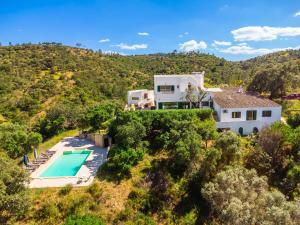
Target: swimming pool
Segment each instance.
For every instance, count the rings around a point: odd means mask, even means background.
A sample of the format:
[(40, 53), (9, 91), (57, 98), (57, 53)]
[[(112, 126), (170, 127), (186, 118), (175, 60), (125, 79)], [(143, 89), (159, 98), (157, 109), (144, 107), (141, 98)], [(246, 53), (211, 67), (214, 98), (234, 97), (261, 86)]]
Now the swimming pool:
[(65, 151), (51, 164), (43, 171), (39, 177), (56, 177), (71, 176), (75, 176), (92, 151), (88, 150), (82, 150), (78, 151)]

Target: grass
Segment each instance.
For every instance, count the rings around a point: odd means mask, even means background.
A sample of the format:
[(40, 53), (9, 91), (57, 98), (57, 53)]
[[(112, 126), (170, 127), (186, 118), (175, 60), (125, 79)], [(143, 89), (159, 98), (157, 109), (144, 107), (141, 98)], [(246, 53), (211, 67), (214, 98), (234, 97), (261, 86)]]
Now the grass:
[[(69, 190), (65, 191), (69, 187), (55, 188), (30, 189), (30, 198), (32, 202), (32, 206), (29, 212), (25, 218), (17, 223), (18, 225), (33, 224), (41, 224), (45, 225), (56, 224), (61, 224), (68, 215), (76, 213), (85, 214), (92, 214), (102, 218), (109, 224), (112, 224), (117, 215), (124, 209), (129, 195), (137, 181), (139, 180), (145, 175), (143, 171), (151, 167), (151, 162), (155, 159), (165, 157), (162, 153), (154, 156), (146, 154), (143, 160), (131, 169), (131, 177), (128, 179), (124, 179), (119, 183), (107, 180), (100, 177), (100, 179), (96, 178), (91, 186), (87, 187), (74, 187)], [(50, 146), (50, 143), (54, 144), (59, 140), (56, 136), (53, 141), (43, 144), (43, 150), (46, 149), (45, 146)], [(55, 208), (59, 209), (58, 214), (54, 214), (49, 208), (50, 205)], [(41, 212), (47, 213), (47, 217), (36, 218), (37, 215), (41, 215)], [(65, 136), (61, 134), (60, 137)]]
[(287, 117), (289, 113), (293, 113), (293, 110), (300, 110), (300, 101), (298, 100), (286, 100), (288, 101), (284, 101), (282, 105), (283, 105), (283, 114), (286, 118)]
[[(64, 138), (66, 137), (70, 137), (78, 135), (78, 130), (69, 130), (64, 132), (63, 132), (49, 139), (42, 143), (38, 146), (38, 154), (44, 153), (44, 152), (52, 147), (59, 142)], [(32, 159), (34, 158), (34, 154), (32, 152), (29, 156), (30, 159)]]

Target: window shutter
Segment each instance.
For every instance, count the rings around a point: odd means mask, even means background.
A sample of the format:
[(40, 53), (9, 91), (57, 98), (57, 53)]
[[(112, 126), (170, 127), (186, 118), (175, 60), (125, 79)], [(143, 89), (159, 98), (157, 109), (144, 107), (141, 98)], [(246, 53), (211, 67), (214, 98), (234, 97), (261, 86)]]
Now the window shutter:
[(157, 86), (157, 91), (160, 92), (160, 86)]
[(255, 111), (257, 110), (253, 111), (253, 117), (255, 121), (257, 118), (257, 111)]
[(175, 89), (174, 85), (171, 86), (171, 91), (174, 91)]

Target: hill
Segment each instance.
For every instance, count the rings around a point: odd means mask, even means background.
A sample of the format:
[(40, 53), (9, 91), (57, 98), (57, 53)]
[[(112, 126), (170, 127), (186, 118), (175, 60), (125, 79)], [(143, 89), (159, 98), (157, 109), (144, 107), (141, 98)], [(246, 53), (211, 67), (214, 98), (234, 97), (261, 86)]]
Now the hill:
[(194, 71), (206, 71), (207, 82), (212, 85), (224, 83), (230, 84), (239, 79), (243, 79), (242, 74), (238, 66), (234, 63), (229, 62), (211, 55), (191, 53), (193, 54), (160, 54), (131, 56), (111, 55), (107, 55), (85, 49), (74, 48), (55, 44), (46, 43), (38, 45), (25, 45), (0, 47), (0, 113), (5, 118), (17, 122), (26, 123), (37, 114), (43, 114), (43, 111), (52, 107), (53, 105), (66, 102), (74, 106), (87, 106), (109, 99), (109, 100), (124, 101), (126, 97), (127, 90), (134, 88), (152, 88), (153, 74), (187, 73)]
[(153, 74), (172, 74), (189, 73), (195, 71), (206, 71), (206, 85), (212, 86), (217, 85), (225, 85), (236, 86), (242, 84), (249, 85), (248, 89), (266, 93), (271, 93), (272, 97), (279, 97), (300, 86), (299, 78), (300, 64), (300, 51), (285, 51), (271, 54), (240, 62), (230, 62), (212, 55), (197, 53), (186, 54), (178, 53), (127, 56), (104, 54), (90, 50), (65, 46), (55, 43), (46, 43), (37, 45), (27, 44), (15, 46), (0, 46), (0, 114), (3, 119), (24, 124), (32, 124), (48, 110), (57, 105), (69, 107), (77, 111), (105, 100), (121, 102), (125, 102), (127, 90), (137, 88), (153, 88)]

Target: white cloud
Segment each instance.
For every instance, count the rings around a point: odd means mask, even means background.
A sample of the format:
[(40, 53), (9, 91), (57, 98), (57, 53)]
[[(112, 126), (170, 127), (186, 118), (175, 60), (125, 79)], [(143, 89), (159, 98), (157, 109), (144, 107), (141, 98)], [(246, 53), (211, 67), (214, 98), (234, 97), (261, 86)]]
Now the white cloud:
[(231, 42), (225, 41), (218, 41), (214, 40), (213, 46), (230, 46), (231, 44)]
[(139, 32), (138, 35), (143, 36), (149, 36), (149, 33), (147, 32)]
[(205, 49), (207, 48), (207, 44), (203, 41), (200, 41), (198, 42), (194, 40), (190, 40), (190, 41), (185, 42), (181, 44), (179, 44), (180, 48), (179, 49), (185, 52), (196, 51), (196, 50)]
[(296, 17), (300, 16), (300, 10), (294, 14), (294, 17)]
[(231, 31), (234, 37), (235, 41), (261, 41), (274, 40), (278, 38), (279, 37), (288, 37), (299, 36), (300, 34), (300, 27), (279, 27), (259, 26), (247, 26), (249, 27), (244, 27)]
[(146, 49), (148, 48), (148, 45), (146, 44), (137, 44), (129, 45), (125, 43), (121, 43), (117, 45), (113, 45), (113, 47), (117, 47), (121, 49), (130, 50)]
[(110, 39), (108, 38), (103, 39), (99, 40), (99, 44), (100, 43), (110, 42)]
[(183, 38), (185, 36), (189, 35), (189, 32), (185, 32), (183, 33), (178, 36), (179, 38)]
[(262, 55), (279, 51), (290, 50), (295, 49), (299, 49), (300, 47), (300, 46), (295, 47), (279, 48), (270, 48), (272, 49), (264, 48), (255, 48), (251, 47), (244, 43), (242, 43), (242, 45), (231, 46), (231, 47), (224, 49), (220, 49), (220, 52), (225, 53), (237, 55), (243, 54), (248, 55)]

